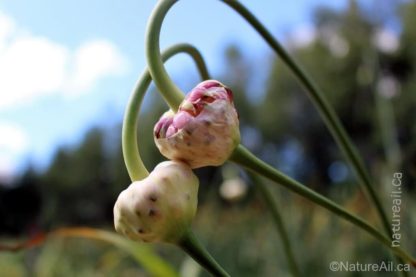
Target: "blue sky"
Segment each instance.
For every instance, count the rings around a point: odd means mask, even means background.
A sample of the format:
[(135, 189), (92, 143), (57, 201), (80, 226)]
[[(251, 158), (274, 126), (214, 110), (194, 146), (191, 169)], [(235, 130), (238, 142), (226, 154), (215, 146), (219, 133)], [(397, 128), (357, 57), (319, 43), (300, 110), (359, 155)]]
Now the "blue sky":
[[(101, 1), (54, 1), (50, 0), (24, 1), (2, 0), (0, 4), (0, 177), (18, 173), (30, 161), (42, 168), (47, 165), (57, 146), (77, 143), (88, 128), (94, 125), (113, 124), (120, 121), (132, 87), (145, 66), (144, 37), (147, 20), (156, 2), (147, 0)], [(253, 30), (236, 14), (219, 1), (203, 1), (183, 0), (175, 5), (167, 17), (161, 35), (161, 49), (178, 42), (188, 42), (198, 47), (203, 54), (213, 75), (221, 73), (224, 47), (230, 43), (237, 44), (251, 58), (258, 61), (259, 66), (266, 64), (271, 53), (267, 46)], [(300, 41), (308, 39), (311, 22), (311, 12), (315, 6), (324, 5), (339, 9), (346, 5), (348, 1), (308, 0), (282, 1), (277, 5), (272, 1), (258, 1), (242, 0), (244, 4), (281, 40), (293, 36)], [(168, 69), (171, 74), (181, 80), (188, 78), (197, 81), (192, 62), (185, 57), (178, 57), (168, 63)], [(181, 87), (186, 91), (192, 87)], [(184, 84), (192, 83), (185, 80)]]

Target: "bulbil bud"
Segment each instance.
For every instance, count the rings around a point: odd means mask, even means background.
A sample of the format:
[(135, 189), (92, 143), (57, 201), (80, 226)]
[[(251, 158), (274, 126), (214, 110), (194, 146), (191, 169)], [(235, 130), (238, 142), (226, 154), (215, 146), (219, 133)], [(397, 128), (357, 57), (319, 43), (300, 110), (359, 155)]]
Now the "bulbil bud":
[(214, 80), (207, 80), (197, 85), (186, 97), (181, 104), (177, 113), (175, 114), (171, 111), (166, 112), (159, 120), (154, 129), (154, 136), (155, 142), (161, 153), (170, 160), (179, 160), (189, 164), (191, 168), (197, 168), (205, 166), (218, 166), (223, 164), (229, 157), (240, 141), (239, 122), (238, 115), (233, 103), (232, 91), (219, 82)]
[(114, 222), (116, 231), (128, 237), (133, 240), (140, 240), (146, 242), (174, 242), (178, 241), (189, 227), (197, 208), (197, 196), (199, 183), (198, 179), (194, 174), (188, 165), (178, 161), (166, 161), (157, 165), (147, 178), (133, 183), (119, 195), (114, 208)]

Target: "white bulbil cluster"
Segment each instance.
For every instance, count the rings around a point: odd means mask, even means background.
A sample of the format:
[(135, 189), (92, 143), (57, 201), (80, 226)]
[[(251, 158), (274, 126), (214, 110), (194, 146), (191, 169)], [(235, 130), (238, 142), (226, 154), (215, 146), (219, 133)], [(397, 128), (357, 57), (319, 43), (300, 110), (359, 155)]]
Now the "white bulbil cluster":
[(181, 104), (176, 114), (170, 111), (164, 114), (154, 128), (154, 139), (161, 153), (170, 160), (157, 165), (147, 178), (134, 182), (125, 190), (121, 192), (114, 207), (114, 222), (116, 231), (133, 240), (148, 242), (167, 242), (174, 243), (180, 240), (188, 229), (197, 209), (197, 198), (199, 182), (191, 169), (206, 166), (218, 166), (223, 164), (230, 156), (240, 141), (239, 122), (238, 115), (233, 103), (233, 96), (231, 90), (216, 80), (208, 80), (199, 84), (189, 93)]
[(114, 208), (114, 222), (116, 231), (124, 235), (133, 240), (148, 242), (154, 242), (158, 241), (167, 242), (174, 242), (178, 240), (188, 228), (196, 212), (197, 206), (197, 196), (199, 183), (198, 179), (194, 174), (188, 165), (178, 161), (165, 161), (156, 166), (147, 178), (133, 183), (119, 195)]

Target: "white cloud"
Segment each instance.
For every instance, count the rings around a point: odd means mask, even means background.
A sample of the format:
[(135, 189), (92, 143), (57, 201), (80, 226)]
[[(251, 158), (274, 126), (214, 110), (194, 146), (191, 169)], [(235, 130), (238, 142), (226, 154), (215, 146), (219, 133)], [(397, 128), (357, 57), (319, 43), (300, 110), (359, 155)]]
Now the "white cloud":
[(83, 43), (74, 51), (63, 45), (44, 37), (32, 35), (26, 31), (18, 28), (12, 18), (0, 13), (0, 74), (1, 78), (0, 87), (0, 109), (31, 102), (40, 97), (51, 94), (56, 94), (76, 96), (89, 92), (103, 78), (124, 73), (127, 67), (127, 61), (114, 44), (106, 40), (94, 40)]
[(76, 95), (84, 93), (92, 88), (94, 84), (96, 84), (99, 79), (111, 75), (118, 75), (124, 73), (127, 67), (127, 63), (125, 59), (116, 48), (114, 45), (107, 41), (103, 40), (94, 40), (96, 41), (91, 41), (84, 44), (75, 52), (73, 62), (73, 71), (69, 81), (68, 86), (65, 92), (70, 95)]
[(9, 17), (5, 15), (0, 12), (0, 52), (4, 46), (4, 43), (15, 30), (15, 24), (13, 20)]
[(39, 96), (51, 93), (57, 92), (62, 85), (66, 74), (65, 70), (68, 59), (68, 50), (64, 47), (49, 40), (44, 38), (27, 36), (14, 39), (0, 54), (0, 75), (2, 80), (0, 84), (1, 99), (0, 108), (13, 106), (21, 102), (28, 102)]
[(22, 155), (24, 155), (29, 147), (29, 141), (28, 136), (21, 127), (15, 124), (8, 122), (0, 122), (0, 178), (5, 179), (10, 178), (15, 172), (15, 168)]
[(28, 141), (27, 136), (23, 130), (23, 129), (16, 125), (11, 123), (5, 122), (0, 122), (0, 147), (1, 151), (15, 152), (24, 152), (28, 145)]

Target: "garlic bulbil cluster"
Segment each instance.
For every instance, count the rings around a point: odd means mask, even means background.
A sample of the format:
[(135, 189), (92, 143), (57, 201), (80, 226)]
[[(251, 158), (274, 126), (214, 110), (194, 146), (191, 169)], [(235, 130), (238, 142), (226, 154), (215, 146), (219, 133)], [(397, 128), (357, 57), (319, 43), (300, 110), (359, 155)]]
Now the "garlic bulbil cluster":
[(240, 141), (239, 122), (238, 115), (233, 102), (233, 96), (231, 90), (218, 81), (212, 80), (207, 80), (196, 86), (186, 97), (181, 104), (177, 113), (175, 114), (171, 111), (166, 112), (159, 120), (154, 129), (154, 140), (161, 153), (166, 157), (172, 160), (180, 160), (185, 162), (192, 168), (197, 168), (207, 166), (218, 166), (223, 164), (229, 157)]
[(232, 91), (218, 81), (208, 80), (197, 85), (186, 97), (181, 104), (176, 114), (171, 111), (166, 112), (154, 127), (154, 138), (157, 146), (162, 154), (170, 160), (163, 162), (156, 166), (149, 176), (142, 180), (134, 182), (119, 195), (114, 207), (114, 222), (116, 231), (133, 240), (148, 242), (178, 242), (186, 233), (197, 210), (197, 198), (199, 182), (191, 169), (206, 166), (218, 166), (224, 164), (240, 141), (239, 124), (238, 115), (233, 103)]
[(124, 235), (133, 240), (148, 242), (174, 242), (180, 239), (184, 232), (188, 229), (197, 209), (197, 198), (199, 182), (189, 166), (179, 161), (165, 161), (156, 166), (147, 178), (133, 183), (119, 195), (114, 208), (114, 222), (116, 231)]

